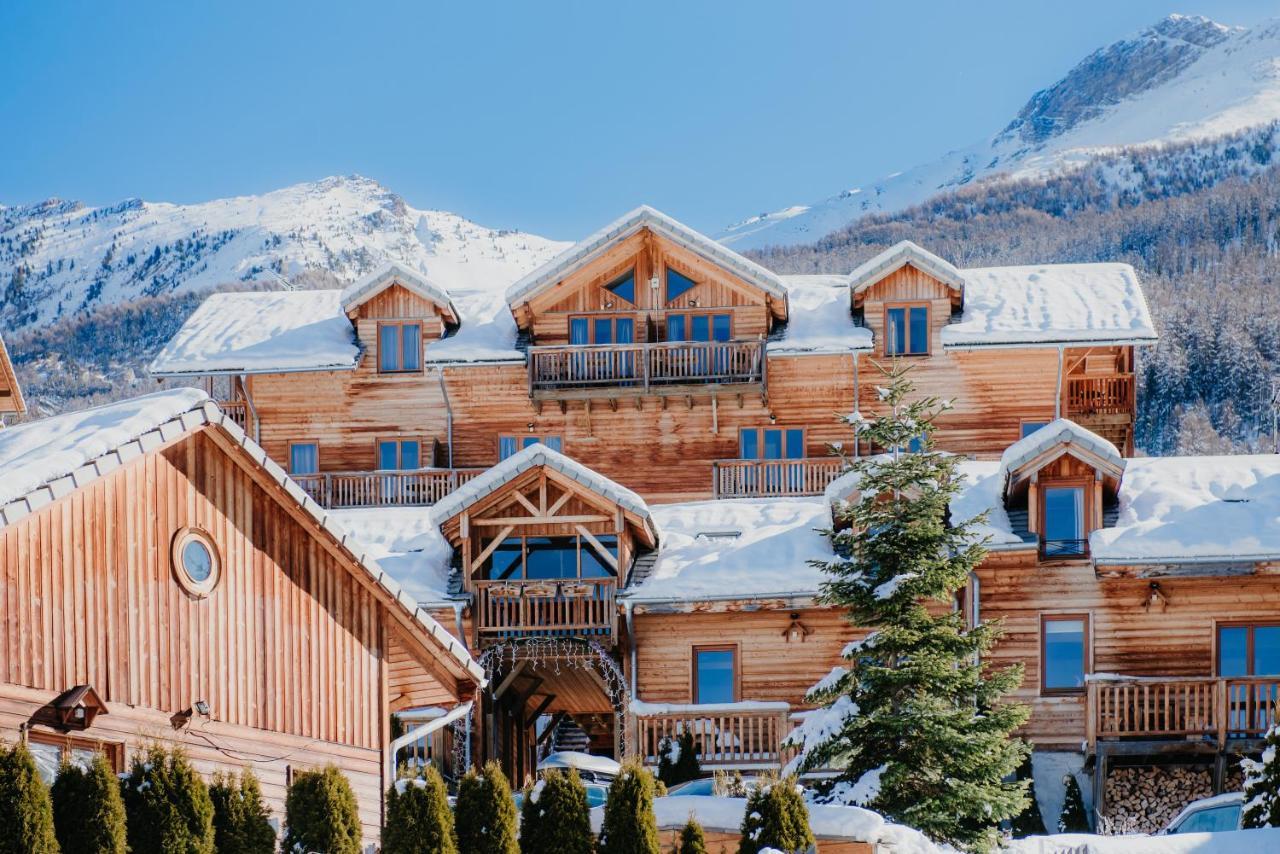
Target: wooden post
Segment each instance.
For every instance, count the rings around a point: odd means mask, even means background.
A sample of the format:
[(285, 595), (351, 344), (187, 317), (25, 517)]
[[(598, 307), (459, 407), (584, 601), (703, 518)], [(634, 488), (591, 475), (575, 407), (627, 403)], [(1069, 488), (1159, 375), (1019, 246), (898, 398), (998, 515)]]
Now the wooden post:
[(1100, 712), (1098, 705), (1099, 695), (1099, 683), (1090, 679), (1087, 686), (1086, 744), (1089, 753), (1096, 754), (1097, 746), (1097, 739), (1098, 719)]
[(1219, 751), (1224, 751), (1226, 746), (1228, 729), (1229, 709), (1228, 696), (1229, 696), (1227, 679), (1218, 679), (1215, 684), (1215, 690), (1214, 711), (1216, 727), (1217, 747)]

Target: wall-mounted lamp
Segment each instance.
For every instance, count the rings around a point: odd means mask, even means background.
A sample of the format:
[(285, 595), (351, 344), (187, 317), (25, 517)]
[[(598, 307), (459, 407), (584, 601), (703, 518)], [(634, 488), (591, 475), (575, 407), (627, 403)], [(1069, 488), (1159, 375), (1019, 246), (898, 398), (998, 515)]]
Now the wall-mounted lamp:
[(777, 419), (775, 414), (771, 412), (769, 416), (769, 420), (771, 424), (776, 424)]
[(191, 707), (180, 711), (173, 714), (170, 719), (170, 723), (175, 730), (181, 729), (189, 724), (193, 716), (197, 714), (208, 719), (211, 714), (211, 708), (206, 700), (196, 700)]
[(528, 432), (532, 433), (534, 429), (534, 425), (535, 426), (533, 422), (529, 422), (526, 426)]
[(790, 616), (791, 621), (786, 630), (782, 633), (784, 640), (788, 643), (803, 643), (808, 636), (814, 632), (801, 622), (799, 613), (792, 612)]
[(1149, 612), (1153, 607), (1163, 611), (1169, 603), (1169, 599), (1167, 595), (1163, 590), (1158, 582), (1152, 581), (1149, 586), (1148, 595), (1142, 606)]

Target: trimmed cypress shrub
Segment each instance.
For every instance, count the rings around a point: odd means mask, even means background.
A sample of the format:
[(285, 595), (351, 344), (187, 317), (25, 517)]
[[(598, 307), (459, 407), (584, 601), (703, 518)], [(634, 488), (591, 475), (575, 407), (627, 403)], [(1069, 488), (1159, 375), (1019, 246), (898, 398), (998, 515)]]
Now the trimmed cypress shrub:
[[(523, 806), (520, 845), (523, 854), (593, 854), (594, 842), (590, 827), (589, 809), (585, 790), (576, 771), (566, 773), (547, 771), (541, 780), (526, 792)], [(526, 836), (526, 824), (529, 831)]]
[(1028, 752), (1017, 772), (1016, 779), (1029, 781), (1027, 792), (1028, 800), (1027, 807), (1012, 820), (1012, 835), (1016, 839), (1045, 834), (1045, 826), (1035, 794), (1031, 755)]
[(676, 845), (673, 850), (672, 854), (708, 854), (703, 830), (701, 826), (691, 814), (681, 831)]
[(51, 788), (54, 828), (62, 854), (126, 854), (126, 823), (120, 783), (106, 757), (98, 752), (85, 770), (64, 761)]
[(181, 750), (167, 751), (158, 745), (153, 745), (134, 759), (128, 775), (121, 784), (126, 816), (127, 843), (131, 851), (159, 854), (214, 854), (213, 831), (213, 806), (205, 783)]
[(668, 737), (661, 742), (658, 770), (659, 779), (668, 787), (700, 778), (702, 774), (695, 741), (692, 731), (686, 729), (680, 732), (675, 739)]
[(742, 835), (739, 846), (739, 854), (758, 854), (762, 849), (771, 848), (789, 854), (807, 851), (815, 842), (809, 826), (807, 809), (799, 791), (795, 776), (779, 779), (761, 779), (760, 784), (748, 798), (741, 828)]
[(382, 836), (382, 854), (457, 854), (458, 850), (444, 781), (433, 765), (427, 765), (423, 777), (399, 779), (388, 790), (386, 804), (386, 821)]
[(517, 839), (517, 814), (511, 790), (506, 778), (497, 762), (491, 761), (484, 766), (482, 773), (471, 770), (465, 775), (459, 786), (454, 815), (459, 854), (519, 854), (519, 845)]
[(210, 788), (210, 795), (214, 808), (214, 842), (218, 854), (272, 854), (275, 850), (276, 836), (269, 820), (270, 811), (263, 802), (259, 782), (250, 769), (246, 767), (240, 775), (217, 774)]
[(653, 810), (654, 786), (653, 775), (634, 758), (624, 763), (618, 776), (610, 786), (605, 806), (601, 833), (598, 844), (599, 854), (661, 854), (656, 818)]
[(346, 778), (336, 766), (329, 765), (322, 769), (296, 773), (286, 795), (286, 832), (282, 845), (283, 851), (300, 851), (317, 854), (360, 854), (361, 830), (356, 799)]
[(0, 745), (0, 854), (57, 854), (58, 846), (54, 831), (53, 812), (49, 790), (39, 776), (35, 762), (24, 742), (18, 742), (9, 750)]
[(1063, 807), (1058, 822), (1058, 831), (1064, 833), (1088, 833), (1090, 829), (1088, 818), (1083, 802), (1081, 790), (1074, 774), (1068, 774), (1064, 777), (1065, 791), (1065, 797)]

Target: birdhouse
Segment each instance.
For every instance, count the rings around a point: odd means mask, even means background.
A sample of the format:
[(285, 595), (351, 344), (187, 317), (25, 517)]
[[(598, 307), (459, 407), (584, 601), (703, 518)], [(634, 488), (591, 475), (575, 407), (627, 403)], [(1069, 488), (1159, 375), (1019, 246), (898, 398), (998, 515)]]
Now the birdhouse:
[(93, 688), (88, 685), (80, 685), (63, 692), (42, 710), (41, 721), (64, 731), (81, 731), (89, 728), (99, 713), (107, 713), (107, 707)]

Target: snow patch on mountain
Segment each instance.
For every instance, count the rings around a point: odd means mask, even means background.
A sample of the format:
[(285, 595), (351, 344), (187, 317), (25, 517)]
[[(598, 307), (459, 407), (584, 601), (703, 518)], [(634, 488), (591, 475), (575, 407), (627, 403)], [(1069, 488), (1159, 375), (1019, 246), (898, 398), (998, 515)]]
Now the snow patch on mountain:
[(737, 249), (812, 242), (866, 214), (897, 211), (937, 194), (979, 181), (1039, 178), (1080, 167), (1119, 149), (1213, 139), (1280, 119), (1280, 18), (1248, 29), (1227, 27), (1202, 17), (1172, 15), (1132, 38), (1119, 41), (1086, 57), (1060, 80), (1033, 95), (1007, 127), (987, 140), (946, 154), (932, 162), (873, 181), (866, 181), (824, 201), (751, 217), (728, 227), (719, 238)]

